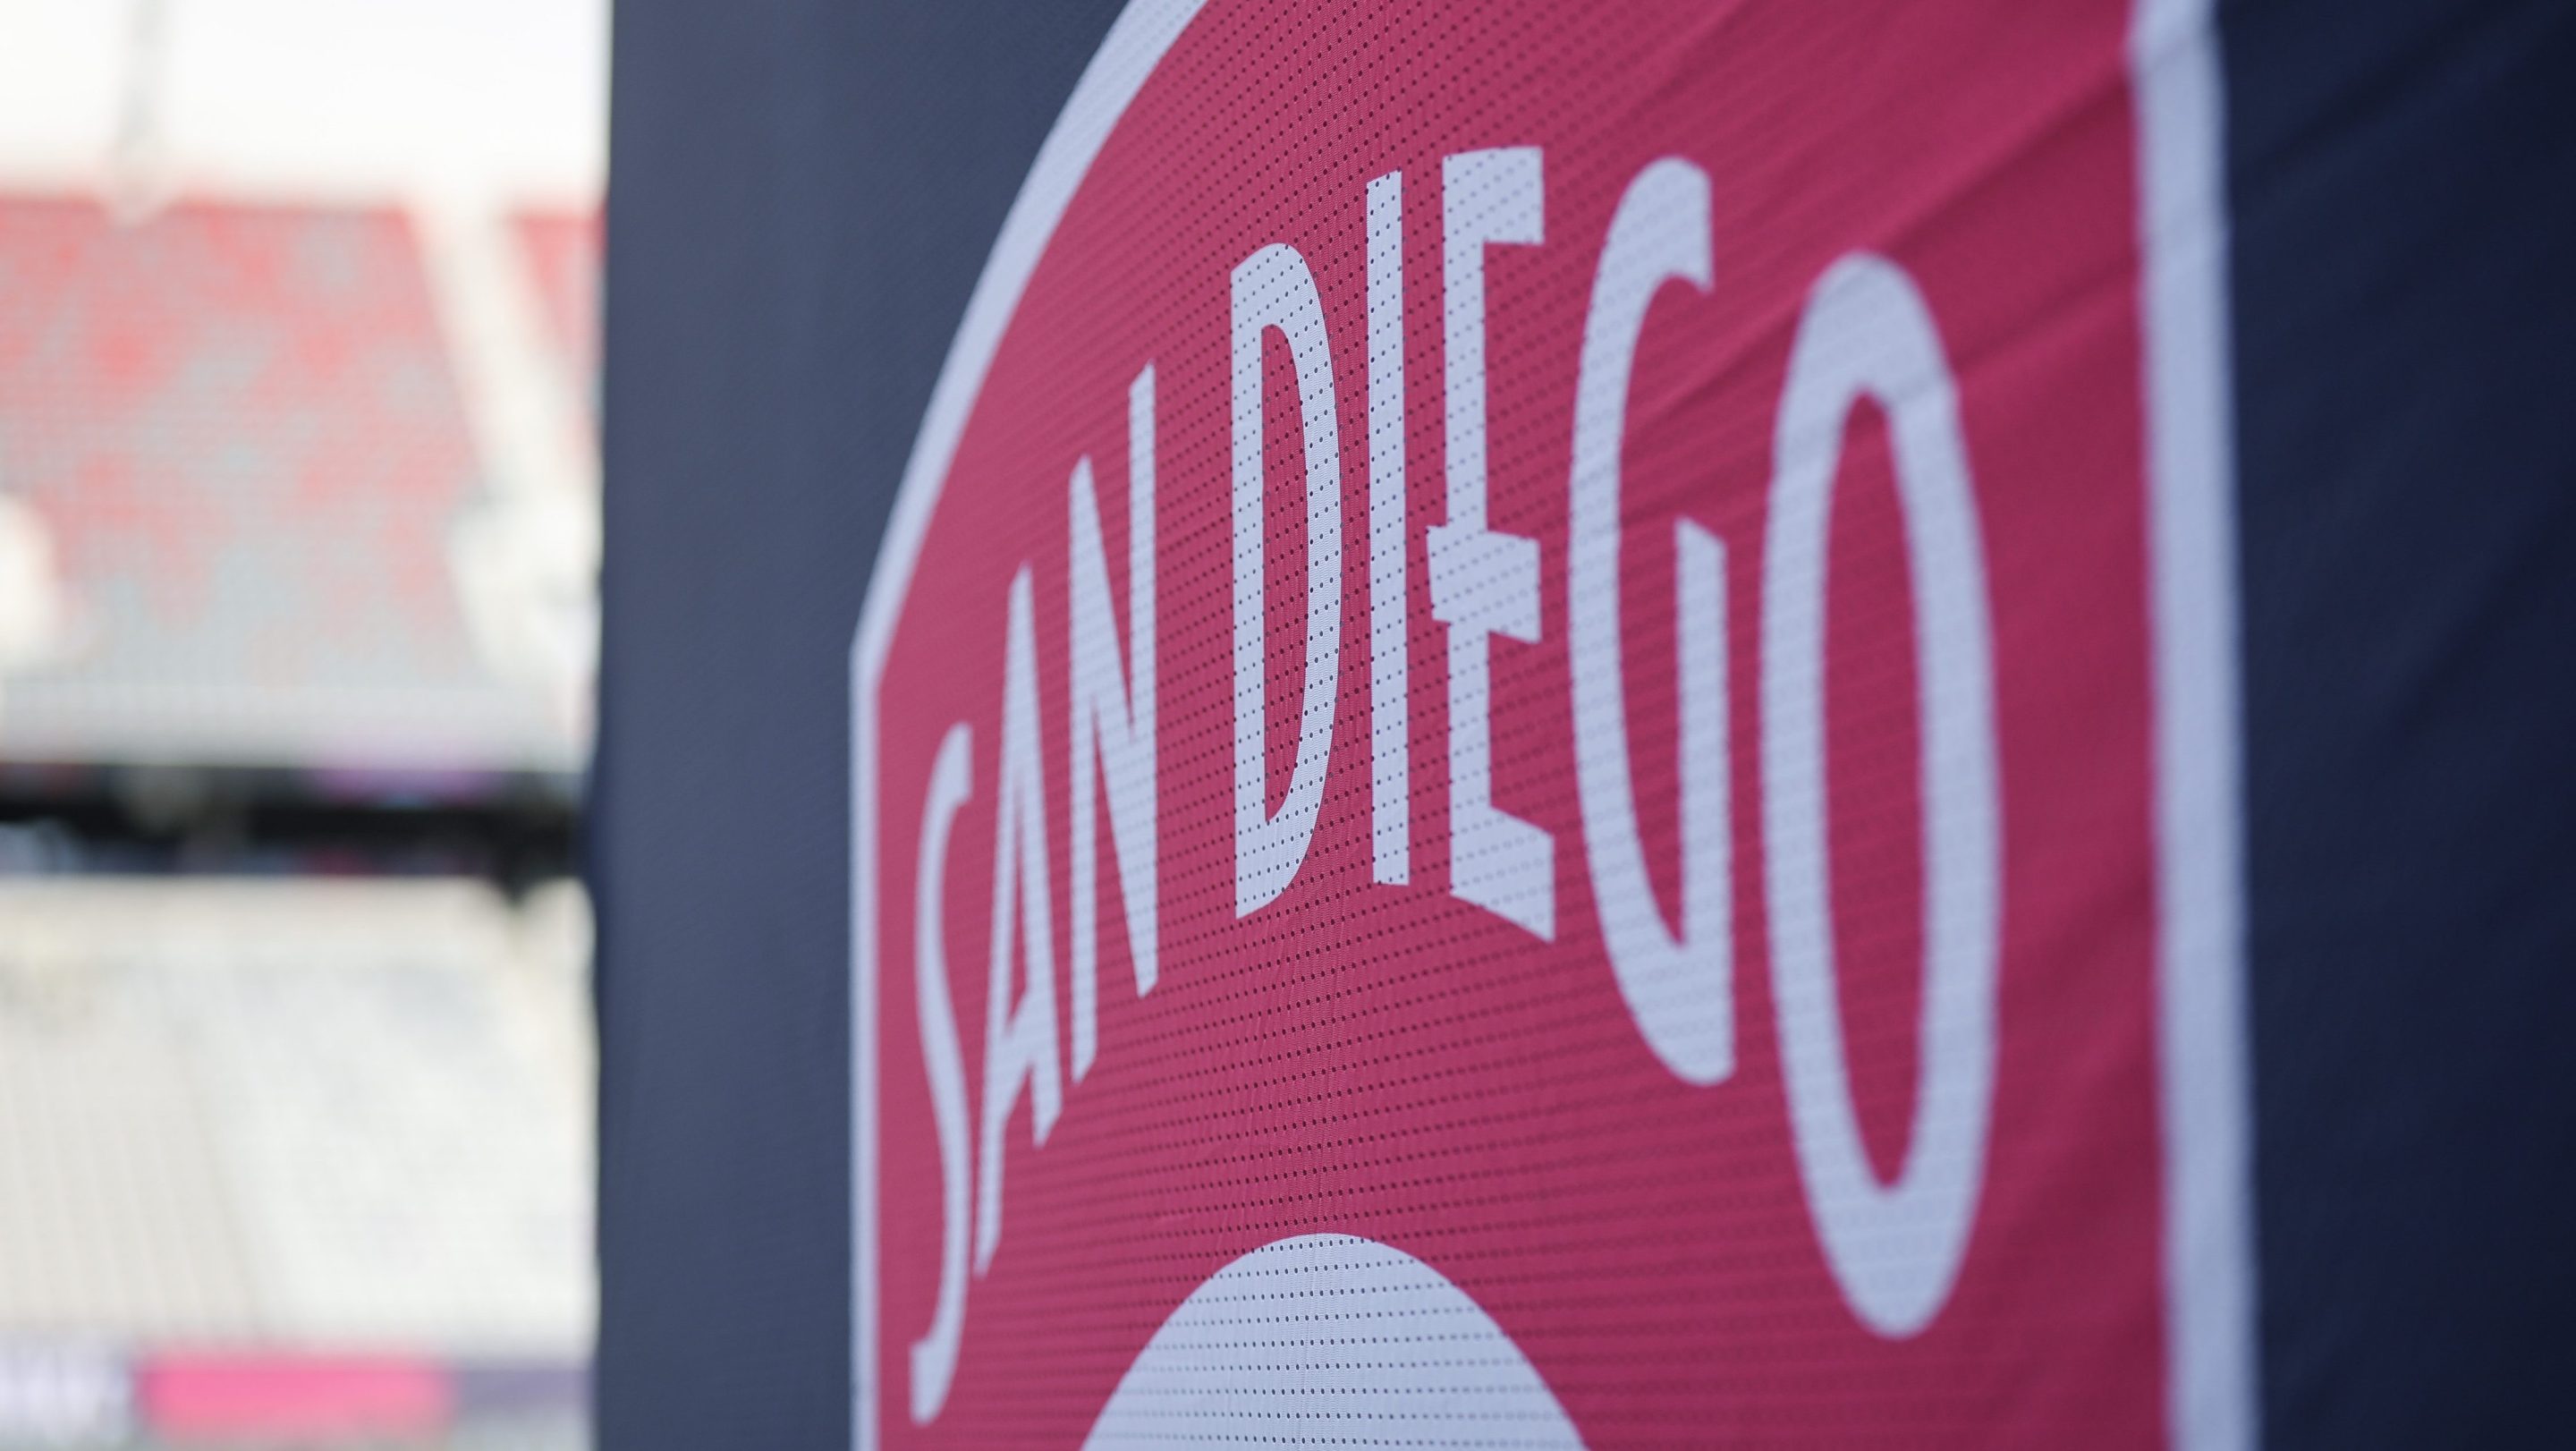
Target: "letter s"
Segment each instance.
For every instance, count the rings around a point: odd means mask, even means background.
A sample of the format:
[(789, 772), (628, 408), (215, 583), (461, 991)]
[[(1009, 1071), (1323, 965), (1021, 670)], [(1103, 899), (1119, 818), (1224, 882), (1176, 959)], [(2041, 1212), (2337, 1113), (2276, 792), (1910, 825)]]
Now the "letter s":
[(943, 1230), (939, 1288), (931, 1325), (911, 1346), (911, 1416), (916, 1425), (931, 1422), (942, 1410), (956, 1369), (965, 1306), (970, 1188), (967, 1091), (958, 1031), (949, 987), (942, 921), (947, 846), (956, 814), (971, 793), (971, 732), (965, 723), (951, 726), (936, 757), (923, 813), (916, 878), (914, 929), (918, 1019), (941, 1164)]

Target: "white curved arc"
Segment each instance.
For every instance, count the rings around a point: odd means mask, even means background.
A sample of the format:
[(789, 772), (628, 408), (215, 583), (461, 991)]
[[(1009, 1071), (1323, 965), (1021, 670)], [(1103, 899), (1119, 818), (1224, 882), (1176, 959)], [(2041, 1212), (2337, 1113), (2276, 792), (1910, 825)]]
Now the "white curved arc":
[(994, 357), (1039, 262), (1094, 160), (1147, 78), (1203, 5), (1205, 0), (1133, 0), (1112, 26), (1043, 144), (1006, 218), (970, 299), (936, 383), (903, 476), (862, 610), (853, 653), (872, 682), (882, 667), (901, 599), (908, 587), (930, 516)]
[(1582, 1439), (1552, 1392), (1509, 1336), (1470, 1296), (1428, 1264), (1398, 1249), (1356, 1235), (1316, 1234), (1278, 1240), (1229, 1263), (1186, 1298), (1157, 1329), (1110, 1397), (1084, 1443), (1085, 1451), (1252, 1444), (1397, 1444), (1420, 1448), (1580, 1448)]
[(855, 1451), (874, 1451), (879, 1388), (873, 1376), (880, 1336), (875, 1287), (876, 1089), (855, 1046), (876, 1041), (877, 688), (928, 525), (975, 401), (1039, 261), (1108, 137), (1159, 63), (1204, 4), (1204, 0), (1132, 0), (1111, 27), (1041, 147), (996, 239), (944, 361), (898, 490), (852, 641), (850, 677), (853, 744), (851, 783), (852, 1104), (853, 1226), (852, 1434)]

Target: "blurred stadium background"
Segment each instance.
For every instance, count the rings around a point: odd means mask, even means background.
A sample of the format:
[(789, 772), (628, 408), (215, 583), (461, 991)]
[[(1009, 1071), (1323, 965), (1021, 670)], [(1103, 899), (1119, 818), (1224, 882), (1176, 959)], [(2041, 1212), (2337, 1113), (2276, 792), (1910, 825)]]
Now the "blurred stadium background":
[(585, 1377), (594, 1316), (589, 912), (575, 872), (597, 632), (598, 487), (594, 419), (606, 94), (607, 0), (0, 0), (0, 1446), (569, 1447), (587, 1444)]

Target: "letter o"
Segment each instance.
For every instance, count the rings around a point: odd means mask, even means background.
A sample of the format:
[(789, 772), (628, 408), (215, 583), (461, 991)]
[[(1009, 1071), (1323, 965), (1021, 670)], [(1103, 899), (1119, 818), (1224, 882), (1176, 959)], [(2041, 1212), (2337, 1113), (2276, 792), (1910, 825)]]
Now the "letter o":
[[(1933, 1320), (1955, 1284), (1975, 1220), (1992, 1112), (1999, 942), (2001, 833), (1987, 590), (1975, 502), (1950, 371), (1929, 309), (1906, 272), (1884, 257), (1854, 252), (1833, 263), (1812, 290), (1799, 326), (1777, 421), (1763, 584), (1762, 745), (1765, 875), (1776, 1006), (1794, 1145), (1809, 1211), (1844, 1299), (1871, 1330), (1890, 1339), (1913, 1335)], [(1879, 1183), (1858, 1129), (1839, 1010), (1831, 900), (1826, 780), (1824, 634), (1830, 505), (1848, 411), (1865, 394), (1887, 411), (1911, 578), (1919, 698), (1925, 925), (1919, 1067), (1909, 1144), (1894, 1184)]]

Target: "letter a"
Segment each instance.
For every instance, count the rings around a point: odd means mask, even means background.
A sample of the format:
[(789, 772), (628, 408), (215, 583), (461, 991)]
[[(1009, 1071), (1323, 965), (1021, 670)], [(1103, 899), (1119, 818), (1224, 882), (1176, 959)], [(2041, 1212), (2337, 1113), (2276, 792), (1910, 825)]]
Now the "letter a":
[[(1026, 1081), (1032, 1093), (1034, 1141), (1043, 1145), (1059, 1115), (1061, 1100), (1044, 785), (1038, 721), (1038, 691), (1030, 573), (1024, 565), (1010, 586), (1006, 676), (997, 810), (984, 1090), (979, 1162), (975, 1260), (978, 1275), (987, 1269), (1000, 1237), (1004, 1130)], [(1015, 905), (1027, 983), (1016, 1007), (1012, 1007)]]

